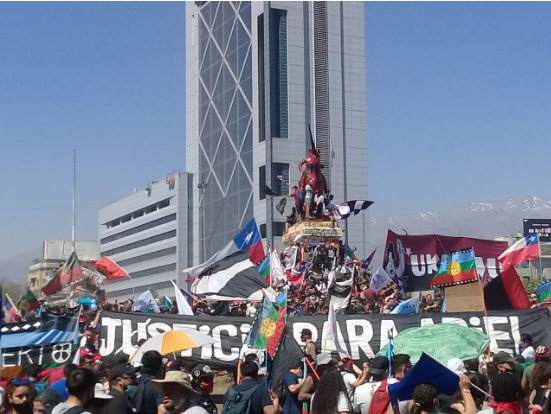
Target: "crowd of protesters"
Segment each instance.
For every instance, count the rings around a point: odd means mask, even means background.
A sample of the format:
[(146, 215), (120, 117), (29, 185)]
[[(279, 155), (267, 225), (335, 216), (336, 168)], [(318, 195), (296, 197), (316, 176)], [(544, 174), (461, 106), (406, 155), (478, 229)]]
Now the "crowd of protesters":
[[(126, 357), (104, 361), (89, 354), (81, 355), (79, 366), (70, 363), (64, 367), (62, 377), (56, 381), (48, 381), (37, 366), (25, 367), (26, 376), (9, 379), (3, 386), (0, 414), (218, 414), (220, 409), (222, 414), (301, 414), (307, 402), (310, 414), (525, 414), (551, 414), (551, 360), (548, 347), (535, 344), (530, 336), (522, 334), (520, 340), (520, 354), (514, 357), (502, 351), (468, 360), (450, 359), (445, 366), (459, 376), (457, 390), (449, 394), (438, 393), (439, 384), (429, 380), (416, 385), (411, 399), (392, 406), (388, 392), (388, 385), (400, 382), (413, 366), (410, 357), (404, 354), (393, 355), (390, 360), (383, 356), (375, 357), (358, 368), (349, 357), (340, 357), (335, 354), (319, 353), (308, 329), (303, 329), (301, 338), (304, 348), (304, 358), (308, 359), (309, 372), (303, 372), (303, 361), (291, 367), (278, 383), (267, 386), (266, 370), (263, 366), (264, 351), (243, 347), (235, 385), (230, 386), (217, 407), (213, 394), (215, 374), (209, 366), (183, 358), (167, 359), (155, 351), (148, 351), (143, 356), (140, 367), (130, 366)], [(93, 322), (84, 322), (83, 330), (93, 333)]]

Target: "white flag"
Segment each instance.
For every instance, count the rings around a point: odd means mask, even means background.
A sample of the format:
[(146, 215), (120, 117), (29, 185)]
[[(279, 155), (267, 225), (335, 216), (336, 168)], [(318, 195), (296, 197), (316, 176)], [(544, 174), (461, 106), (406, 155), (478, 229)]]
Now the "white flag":
[(388, 274), (380, 265), (376, 272), (372, 275), (370, 284), (370, 288), (377, 292), (377, 293), (381, 290), (385, 288), (393, 282), (392, 278)]
[[(332, 305), (328, 312), (328, 317), (325, 340), (330, 341), (334, 344), (335, 348), (341, 357), (349, 356), (348, 352), (341, 344), (339, 340), (339, 330), (336, 318), (336, 314)], [(325, 353), (326, 348), (326, 344), (323, 342), (322, 347)], [(342, 337), (342, 333), (340, 336)]]
[(419, 313), (419, 308), (420, 296), (415, 296), (401, 303), (397, 306), (389, 313), (391, 314), (400, 314)]
[(171, 280), (175, 290), (175, 297), (179, 315), (184, 315), (193, 316), (194, 314), (192, 309), (188, 302), (174, 281)]
[(158, 306), (149, 289), (146, 292), (142, 293), (138, 299), (137, 303), (134, 304), (134, 309), (132, 309), (136, 311), (147, 312), (161, 313)]
[(279, 257), (277, 250), (271, 249), (270, 258), (270, 278), (272, 286), (279, 286), (284, 285), (287, 281), (287, 277)]

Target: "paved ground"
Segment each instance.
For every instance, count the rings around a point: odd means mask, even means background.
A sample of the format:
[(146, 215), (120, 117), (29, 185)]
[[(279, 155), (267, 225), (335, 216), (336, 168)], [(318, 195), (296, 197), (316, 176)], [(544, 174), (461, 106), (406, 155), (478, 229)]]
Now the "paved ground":
[(231, 380), (231, 375), (225, 371), (219, 371), (215, 373), (214, 384), (214, 390), (212, 394), (213, 399), (217, 405), (219, 412), (221, 412), (222, 406), (223, 397), (229, 387), (235, 384), (232, 378)]

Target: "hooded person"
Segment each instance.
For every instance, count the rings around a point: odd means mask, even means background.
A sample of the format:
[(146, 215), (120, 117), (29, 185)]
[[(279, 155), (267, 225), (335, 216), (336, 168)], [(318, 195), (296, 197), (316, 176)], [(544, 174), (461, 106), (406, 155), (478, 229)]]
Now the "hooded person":
[(163, 396), (163, 404), (165, 409), (173, 414), (209, 414), (203, 407), (192, 405), (192, 401), (201, 395), (193, 389), (190, 375), (181, 371), (168, 371), (164, 379), (151, 379), (152, 388), (158, 393)]

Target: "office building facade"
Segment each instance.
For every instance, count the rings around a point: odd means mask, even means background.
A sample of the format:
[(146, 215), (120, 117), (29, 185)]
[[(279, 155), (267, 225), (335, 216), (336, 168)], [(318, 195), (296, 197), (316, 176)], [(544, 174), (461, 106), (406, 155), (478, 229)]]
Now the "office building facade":
[[(203, 261), (222, 247), (254, 216), (257, 220), (263, 237), (272, 241), (280, 249), (285, 219), (275, 208), (281, 197), (266, 195), (265, 185), (282, 196), (290, 190), (278, 177), (296, 184), (301, 176), (297, 166), (310, 147), (309, 124), (315, 137), (324, 167), (323, 172), (337, 201), (368, 198), (365, 67), (364, 5), (358, 2), (215, 2), (186, 2), (186, 85), (187, 89), (186, 132), (186, 168), (193, 175), (194, 209), (194, 239), (199, 241), (194, 257), (195, 264)], [(368, 215), (359, 215), (342, 224), (348, 244), (357, 248), (359, 257), (368, 254)], [(290, 215), (291, 201), (284, 214)]]
[(194, 244), (192, 238), (193, 231), (191, 227), (193, 210), (191, 206), (193, 199), (190, 183), (191, 176), (186, 173), (176, 173), (161, 181), (153, 182), (145, 189), (139, 190), (126, 197), (100, 209), (98, 216), (98, 242), (101, 256), (109, 256), (130, 274), (131, 279), (122, 279), (108, 282), (107, 291), (110, 301), (135, 298), (148, 289), (156, 291), (160, 297), (165, 296), (174, 297), (174, 290), (170, 281), (173, 280), (181, 286), (185, 286), (182, 270), (190, 266), (193, 255)]

